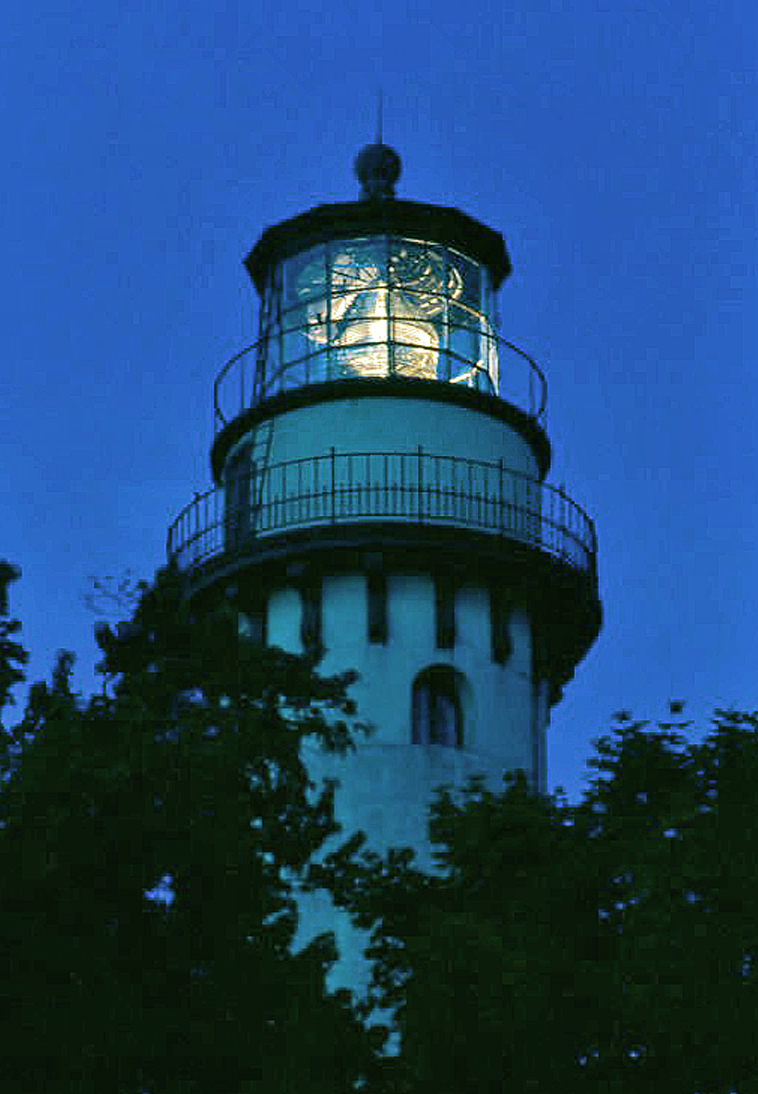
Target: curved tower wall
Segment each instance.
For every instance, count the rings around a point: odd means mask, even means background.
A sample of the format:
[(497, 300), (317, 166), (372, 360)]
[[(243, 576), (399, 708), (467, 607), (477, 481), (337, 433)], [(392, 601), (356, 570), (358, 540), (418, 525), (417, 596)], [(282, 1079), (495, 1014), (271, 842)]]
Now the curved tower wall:
[[(421, 868), (435, 869), (427, 834), (429, 809), (436, 788), (442, 785), (462, 786), (476, 774), (493, 793), (502, 790), (504, 771), (521, 768), (544, 789), (545, 767), (545, 735), (549, 718), (548, 682), (535, 680), (531, 623), (523, 607), (513, 610), (507, 626), (512, 651), (504, 666), (492, 661), (489, 590), (472, 575), (455, 592), (456, 642), (454, 650), (439, 650), (435, 640), (435, 589), (430, 573), (393, 573), (387, 578), (388, 636), (386, 646), (366, 641), (366, 576), (357, 572), (324, 577), (322, 584), (323, 640), (326, 651), (318, 671), (328, 674), (354, 668), (360, 676), (350, 690), (362, 719), (374, 727), (367, 739), (361, 737), (356, 751), (341, 758), (327, 755), (313, 745), (305, 750), (312, 779), (336, 778), (335, 813), (345, 836), (362, 829), (367, 835), (367, 847), (381, 853), (392, 847), (411, 847)], [(441, 744), (414, 745), (410, 737), (413, 683), (426, 668), (443, 665), (453, 667), (460, 676), (464, 740), (460, 749)], [(353, 927), (347, 915), (334, 907), (325, 892), (301, 897), (297, 947), (321, 933), (334, 931), (341, 959), (329, 977), (332, 988), (346, 987), (361, 992), (367, 987), (371, 968), (363, 955), (369, 935)], [(268, 641), (292, 652), (303, 652), (299, 637), (303, 608), (298, 590), (288, 585), (272, 590), (267, 609)], [(341, 842), (337, 836), (324, 851)]]
[(226, 463), (228, 467), (242, 449), (252, 451), (257, 433), (271, 430), (270, 465), (327, 454), (332, 447), (343, 453), (415, 452), (420, 445), (427, 453), (442, 456), (456, 456), (473, 461), (502, 462), (508, 470), (535, 478), (540, 478), (540, 470), (533, 448), (517, 430), (504, 425), (502, 421), (457, 405), (421, 398), (381, 396), (354, 398), (346, 396), (278, 413), (245, 433), (230, 450)]
[[(508, 628), (513, 649), (506, 665), (493, 663), (490, 646), (490, 605), (488, 591), (473, 577), (455, 591), (457, 635), (455, 649), (440, 649), (435, 642), (435, 588), (429, 573), (391, 573), (387, 580), (389, 631), (387, 644), (371, 644), (366, 638), (366, 576), (357, 572), (326, 576), (321, 583), (325, 654), (318, 670), (326, 675), (353, 668), (360, 676), (350, 690), (362, 718), (375, 728), (353, 756), (336, 762), (339, 768), (352, 774), (342, 780), (346, 817), (357, 821), (361, 800), (373, 801), (371, 822), (365, 825), (378, 845), (390, 846), (402, 832), (403, 842), (424, 854), (426, 810), (433, 788), (443, 782), (463, 783), (469, 775), (482, 773), (493, 790), (501, 788), (504, 771), (521, 767), (537, 780), (535, 762), (547, 712), (536, 709), (530, 622), (523, 608), (513, 611)], [(459, 748), (441, 744), (416, 745), (411, 738), (413, 684), (421, 673), (435, 666), (449, 666), (457, 672), (461, 691), (463, 740)], [(286, 586), (272, 591), (268, 606), (268, 641), (292, 652), (303, 652), (298, 636), (303, 609), (296, 589)]]

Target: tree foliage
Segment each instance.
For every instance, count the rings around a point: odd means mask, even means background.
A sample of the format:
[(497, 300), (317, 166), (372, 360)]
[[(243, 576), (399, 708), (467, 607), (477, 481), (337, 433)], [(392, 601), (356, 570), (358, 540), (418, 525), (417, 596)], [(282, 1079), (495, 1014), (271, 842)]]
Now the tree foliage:
[(509, 777), (503, 792), (495, 795), (474, 779), (463, 793), (441, 791), (432, 810), (431, 832), (440, 872), (430, 876), (415, 869), (409, 854), (364, 855), (359, 869), (345, 855), (333, 854), (326, 865), (342, 903), (372, 935), (374, 1001), (390, 1010), (400, 1034), (400, 1090), (541, 1092), (605, 1090), (626, 1094), (664, 1090), (669, 1094), (753, 1094), (758, 1088), (758, 977), (756, 967), (758, 952), (758, 716), (717, 710), (711, 731), (697, 744), (685, 739), (686, 724), (663, 723), (653, 729), (622, 714), (610, 735), (599, 740), (590, 784), (580, 804), (532, 792), (521, 774)]
[(0, 716), (6, 705), (12, 702), (12, 688), (24, 680), (23, 667), (28, 659), (28, 655), (16, 638), (22, 627), (18, 620), (9, 617), (9, 587), (20, 575), (20, 570), (4, 560), (0, 559)]
[[(345, 691), (349, 676), (320, 679), (310, 662), (240, 640), (233, 614), (193, 618), (183, 604), (179, 577), (168, 570), (140, 594), (130, 622), (100, 629), (104, 694), (84, 701), (71, 690), (72, 655), (60, 655), (49, 684), (34, 684), (19, 723), (5, 730), (0, 805), (0, 961), (7, 972), (0, 995), (0, 1089), (59, 1094), (290, 1094), (304, 1090), (351, 1094), (581, 1093), (754, 1094), (758, 1091), (758, 811), (758, 715), (717, 710), (710, 731), (695, 743), (680, 719), (649, 726), (621, 713), (609, 735), (598, 740), (589, 784), (580, 803), (534, 793), (519, 772), (496, 794), (479, 781), (439, 792), (430, 817), (438, 871), (417, 870), (410, 850), (360, 855), (360, 833), (323, 860), (313, 857), (335, 831), (331, 786), (313, 787), (300, 754), (308, 735), (337, 751), (351, 747), (357, 723)], [(371, 935), (372, 986), (367, 1008), (355, 1008), (348, 993), (329, 994), (325, 977), (336, 955), (328, 935), (295, 954), (296, 887), (325, 885)], [(6, 592), (16, 570), (0, 566), (0, 706), (23, 676), (25, 657)], [(381, 1007), (399, 1036), (397, 1059), (381, 1059), (382, 1033), (363, 1024), (370, 1007)]]
[[(3, 978), (0, 1030), (3, 1090), (69, 1092), (284, 1094), (300, 1090), (349, 1091), (371, 1076), (378, 1041), (355, 1016), (348, 993), (329, 994), (324, 979), (336, 955), (328, 935), (295, 954), (292, 946), (296, 922), (295, 885), (324, 839), (335, 832), (331, 786), (313, 787), (300, 756), (301, 742), (310, 735), (337, 752), (351, 747), (357, 724), (345, 689), (350, 677), (319, 678), (305, 660), (239, 640), (233, 616), (192, 618), (183, 605), (179, 576), (167, 571), (142, 595), (130, 623), (98, 631), (107, 688), (84, 703), (71, 689), (72, 656), (60, 655), (51, 683), (33, 685), (22, 719), (6, 734), (5, 774), (0, 802), (0, 859), (3, 893), (0, 933)], [(4, 680), (11, 682), (19, 652), (2, 647)]]

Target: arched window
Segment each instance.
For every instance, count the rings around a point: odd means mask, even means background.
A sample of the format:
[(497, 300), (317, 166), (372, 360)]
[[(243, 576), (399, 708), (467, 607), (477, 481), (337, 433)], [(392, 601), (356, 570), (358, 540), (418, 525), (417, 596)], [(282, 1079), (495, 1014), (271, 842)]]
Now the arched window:
[(439, 744), (460, 749), (463, 745), (463, 716), (461, 696), (461, 675), (448, 666), (435, 666), (422, 671), (414, 680), (412, 698), (412, 742), (418, 744)]

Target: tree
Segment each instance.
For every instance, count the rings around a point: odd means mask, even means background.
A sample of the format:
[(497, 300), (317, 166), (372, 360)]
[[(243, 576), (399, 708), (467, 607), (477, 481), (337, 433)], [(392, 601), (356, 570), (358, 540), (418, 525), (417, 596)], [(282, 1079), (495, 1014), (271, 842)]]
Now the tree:
[(22, 630), (19, 620), (9, 618), (9, 585), (20, 576), (20, 570), (4, 560), (0, 560), (0, 716), (4, 707), (12, 701), (11, 689), (24, 680), (23, 665), (28, 661), (28, 655), (15, 637)]
[[(314, 852), (335, 832), (331, 788), (311, 785), (299, 751), (306, 735), (335, 751), (348, 749), (359, 726), (345, 690), (351, 677), (319, 678), (308, 661), (240, 640), (232, 615), (193, 618), (183, 603), (180, 575), (167, 570), (142, 594), (130, 624), (99, 629), (105, 692), (85, 702), (71, 690), (72, 655), (60, 654), (51, 683), (32, 686), (22, 720), (6, 733), (5, 774), (0, 801), (0, 866), (4, 891), (0, 919), (0, 959), (8, 974), (2, 985), (0, 1032), (3, 1090), (70, 1092), (277, 1094), (304, 1090), (351, 1091), (371, 1079), (382, 1034), (366, 1030), (351, 1006), (349, 993), (329, 994), (324, 978), (336, 955), (329, 935), (293, 954), (296, 886)], [(0, 644), (0, 684), (18, 680), (19, 650)]]
[(686, 723), (666, 722), (652, 729), (621, 714), (610, 735), (598, 741), (591, 782), (580, 804), (532, 792), (521, 774), (509, 775), (503, 793), (492, 793), (474, 779), (462, 794), (443, 789), (432, 808), (431, 830), (439, 871), (436, 875), (415, 870), (410, 854), (364, 855), (358, 868), (347, 853), (336, 853), (312, 873), (323, 885), (326, 869), (342, 903), (364, 928), (372, 928), (373, 1001), (391, 1011), (401, 1039), (398, 1065), (402, 1090), (541, 1092), (604, 1090), (625, 1094), (663, 1090), (670, 1094), (753, 1094), (758, 1088), (758, 979), (755, 960), (758, 953), (758, 715), (716, 711), (711, 732), (698, 744), (685, 740)]
[[(758, 715), (717, 710), (711, 731), (697, 743), (686, 740), (687, 722), (668, 721), (652, 728), (620, 714), (610, 735), (598, 740), (591, 781), (579, 805), (533, 792), (518, 772), (496, 794), (474, 779), (463, 791), (441, 790), (430, 816), (438, 872), (418, 871), (408, 850), (358, 856), (360, 833), (317, 865), (313, 855), (335, 831), (330, 788), (310, 786), (300, 745), (311, 734), (333, 750), (351, 747), (356, 715), (344, 691), (350, 677), (319, 678), (308, 661), (240, 641), (233, 616), (191, 618), (176, 573), (168, 571), (140, 595), (131, 623), (100, 630), (105, 692), (85, 702), (71, 691), (72, 656), (60, 655), (50, 683), (33, 685), (20, 722), (6, 731), (0, 801), (0, 961), (7, 972), (0, 996), (0, 1088), (14, 1092), (161, 1094), (289, 1094), (300, 1090), (378, 1094), (605, 1091), (615, 1094), (753, 1094), (758, 1090), (757, 993), (758, 915)], [(388, 1011), (401, 1040), (396, 1061), (379, 1059), (382, 1031), (369, 1032), (347, 993), (329, 994), (324, 979), (336, 952), (328, 936), (293, 954), (296, 888), (302, 881), (327, 887), (372, 935), (373, 987), (368, 1004)], [(0, 577), (0, 699), (7, 701), (26, 658), (8, 611), (7, 586), (17, 572), (6, 565)]]

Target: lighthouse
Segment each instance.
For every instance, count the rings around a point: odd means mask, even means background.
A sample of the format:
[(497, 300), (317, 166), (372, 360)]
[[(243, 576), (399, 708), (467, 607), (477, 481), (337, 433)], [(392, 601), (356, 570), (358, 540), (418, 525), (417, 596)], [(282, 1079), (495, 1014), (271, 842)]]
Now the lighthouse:
[[(183, 509), (169, 531), (168, 551), (186, 575), (188, 595), (200, 608), (223, 600), (237, 613), (241, 635), (294, 652), (318, 652), (320, 673), (358, 671), (351, 693), (374, 732), (349, 755), (339, 759), (313, 750), (307, 758), (313, 774), (337, 777), (336, 814), (346, 833), (362, 828), (373, 848), (413, 847), (422, 865), (429, 865), (428, 808), (435, 787), (481, 775), (492, 790), (502, 789), (504, 771), (521, 768), (536, 789), (546, 790), (546, 733), (552, 708), (600, 630), (594, 523), (565, 492), (546, 483), (552, 454), (545, 423), (546, 380), (537, 363), (498, 328), (496, 299), (512, 268), (502, 235), (458, 209), (397, 198), (400, 158), (380, 142), (361, 150), (354, 163), (360, 186), (358, 200), (320, 205), (266, 229), (244, 261), (259, 299), (259, 338), (220, 369), (214, 388), (216, 430), (210, 454), (214, 486)], [(306, 915), (313, 930), (333, 928), (328, 907), (315, 902)]]

